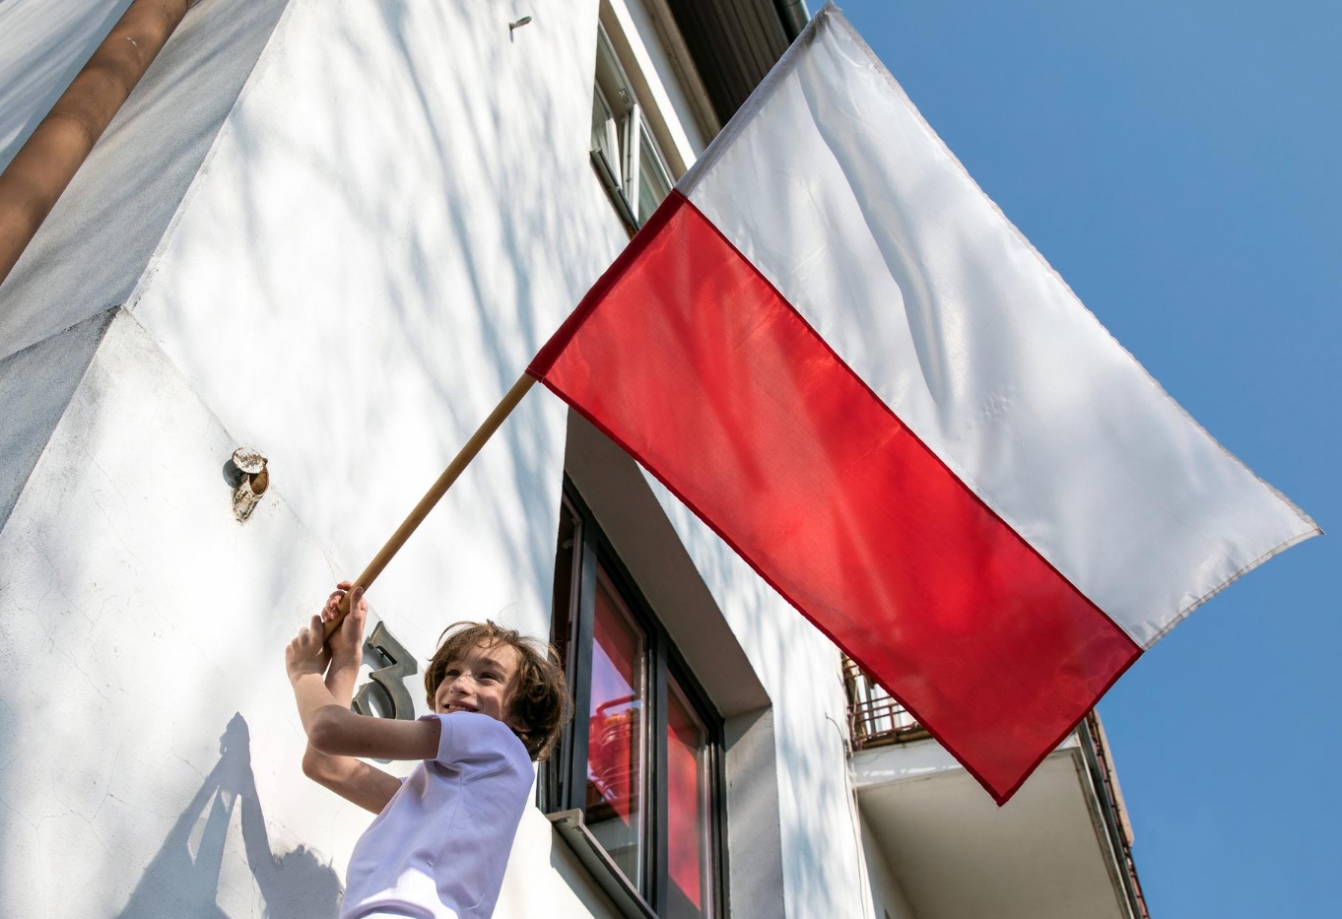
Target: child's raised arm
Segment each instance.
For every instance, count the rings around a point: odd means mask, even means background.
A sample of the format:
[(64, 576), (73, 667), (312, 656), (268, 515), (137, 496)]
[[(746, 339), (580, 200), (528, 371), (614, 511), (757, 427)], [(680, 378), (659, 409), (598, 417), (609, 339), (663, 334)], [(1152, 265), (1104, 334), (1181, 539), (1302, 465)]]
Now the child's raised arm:
[[(323, 648), (321, 619), (334, 617), (336, 606), (351, 583), (342, 581), (329, 599), (321, 614), (292, 641), (286, 651), (286, 664), (309, 743), (303, 759), (304, 774), (355, 804), (378, 814), (400, 787), (399, 779), (356, 758), (356, 754), (386, 759), (408, 759), (425, 757), (393, 755), (388, 750), (423, 750), (422, 741), (431, 738), (426, 756), (432, 756), (437, 748), (439, 724), (396, 722), (358, 716), (348, 710), (361, 660), (367, 603), (356, 590), (349, 615)], [(400, 728), (391, 732), (393, 744), (387, 748), (385, 733), (376, 729), (380, 723)]]

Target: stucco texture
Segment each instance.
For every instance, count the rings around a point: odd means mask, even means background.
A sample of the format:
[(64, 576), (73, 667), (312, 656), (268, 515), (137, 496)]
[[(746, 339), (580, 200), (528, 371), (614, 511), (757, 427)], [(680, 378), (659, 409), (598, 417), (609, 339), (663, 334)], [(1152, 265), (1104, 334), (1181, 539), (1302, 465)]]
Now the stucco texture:
[[(4, 284), (7, 410), (32, 404), (33, 432), (6, 441), (30, 468), (0, 536), (0, 715), (6, 740), (0, 787), (0, 911), (7, 915), (152, 916), (157, 915), (332, 916), (348, 852), (370, 817), (312, 784), (298, 770), (303, 740), (280, 664), (284, 643), (337, 578), (356, 574), (625, 239), (585, 159), (596, 4), (536, 3), (530, 30), (510, 43), (505, 13), (495, 4), (312, 3), (234, 7), (269, 14), (274, 30), (219, 22), (237, 40), (261, 35), (254, 65), (237, 77), (237, 59), (210, 54), (209, 0), (191, 13), (157, 64), (202, 68), (225, 85), (196, 112), (169, 79), (147, 80), (79, 177), (87, 189), (39, 233), (27, 273)], [(546, 635), (563, 455), (564, 407), (538, 392), (499, 435), (370, 596), (376, 611), (422, 660), (449, 620), (488, 616)], [(537, 812), (524, 822), (499, 914), (602, 915), (609, 909)], [(223, 462), (244, 443), (270, 455), (273, 486), (246, 525), (233, 520)], [(129, 202), (145, 204), (126, 255), (99, 229), (98, 193), (130, 175)], [(94, 354), (84, 335), (61, 331), (124, 301)]]
[(2, 528), (90, 362), (114, 311), (105, 311), (67, 330), (0, 360), (0, 406), (4, 407), (5, 423), (0, 432), (0, 524)]
[[(597, 0), (417, 3), (400, 0), (248, 0), (233, 26), (255, 63), (214, 52), (204, 0), (164, 50), (163, 65), (220, 77), (196, 111), (167, 78), (149, 81), (79, 175), (84, 195), (63, 203), (0, 295), (0, 342), (11, 355), (39, 341), (59, 341), (73, 367), (82, 353), (62, 331), (113, 306), (113, 319), (57, 420), (31, 468), (0, 535), (0, 909), (5, 915), (331, 917), (349, 851), (369, 818), (306, 780), (298, 768), (304, 741), (280, 663), (284, 644), (337, 578), (357, 573), (627, 240), (588, 159)], [(375, 612), (422, 661), (448, 621), (487, 617), (547, 637), (567, 410), (546, 392), (532, 392), (369, 593)], [(786, 916), (862, 916), (865, 905), (843, 743), (844, 706), (836, 651), (680, 505), (658, 495), (772, 700)], [(537, 812), (527, 813), (497, 915), (604, 916), (608, 907)], [(272, 488), (245, 525), (233, 520), (223, 463), (238, 445), (269, 455)], [(134, 176), (129, 215), (102, 210), (98, 192)], [(130, 234), (123, 251), (97, 220)], [(512, 32), (507, 23), (525, 13), (533, 22)]]

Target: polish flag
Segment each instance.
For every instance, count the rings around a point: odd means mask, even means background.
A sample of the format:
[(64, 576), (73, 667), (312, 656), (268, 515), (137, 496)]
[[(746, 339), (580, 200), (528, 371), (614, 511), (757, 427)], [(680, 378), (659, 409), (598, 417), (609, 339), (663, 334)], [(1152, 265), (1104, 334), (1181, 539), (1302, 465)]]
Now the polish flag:
[(1133, 662), (1188, 613), (1255, 565), (1321, 530), (1211, 438), (1109, 334), (963, 169), (841, 13), (825, 7), (532, 363), (530, 373), (621, 445), (723, 538), (776, 590), (878, 680), (1003, 804)]

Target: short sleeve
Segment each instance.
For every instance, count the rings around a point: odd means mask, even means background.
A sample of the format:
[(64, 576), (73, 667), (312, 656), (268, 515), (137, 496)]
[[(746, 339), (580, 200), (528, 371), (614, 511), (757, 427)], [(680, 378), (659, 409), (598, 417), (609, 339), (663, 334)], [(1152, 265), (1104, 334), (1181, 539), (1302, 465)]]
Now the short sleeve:
[(507, 725), (487, 715), (470, 712), (455, 712), (448, 714), (430, 714), (422, 716), (419, 720), (439, 720), (441, 730), (438, 751), (434, 760), (444, 766), (474, 772), (488, 772), (508, 764), (516, 766), (519, 759), (529, 763), (529, 757), (522, 742)]

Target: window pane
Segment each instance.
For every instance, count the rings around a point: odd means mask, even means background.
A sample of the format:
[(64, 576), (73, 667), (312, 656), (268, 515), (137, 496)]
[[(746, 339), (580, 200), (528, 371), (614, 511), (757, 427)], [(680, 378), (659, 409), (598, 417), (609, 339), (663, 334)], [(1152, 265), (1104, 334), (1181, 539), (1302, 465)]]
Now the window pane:
[(617, 118), (622, 118), (636, 101), (630, 82), (612, 46), (604, 28), (598, 25), (597, 57), (595, 71), (595, 81), (612, 115)]
[[(581, 520), (568, 502), (564, 501), (561, 506), (552, 603), (552, 641), (560, 661), (568, 663), (572, 626), (573, 586), (578, 576), (579, 548), (581, 537)], [(568, 676), (571, 681), (573, 676), (570, 672)]]
[(606, 128), (605, 127), (609, 115), (603, 102), (600, 97), (599, 90), (594, 92), (591, 128), (591, 133), (589, 149), (592, 152), (601, 151), (604, 145)]
[(637, 218), (641, 224), (647, 221), (660, 203), (669, 193), (672, 183), (667, 169), (663, 163), (652, 138), (644, 125), (641, 129), (639, 183), (637, 209)]
[(627, 877), (641, 891), (646, 892), (642, 871), (642, 848), (645, 801), (643, 784), (644, 720), (646, 707), (646, 636), (627, 611), (605, 572), (599, 569), (595, 599), (587, 773), (586, 824)]
[(670, 889), (667, 905), (668, 919), (704, 919), (713, 915), (710, 822), (710, 789), (707, 757), (709, 740), (707, 731), (672, 676), (668, 675), (667, 734), (668, 862)]
[[(551, 641), (564, 667), (570, 685), (576, 684), (571, 648), (574, 635), (576, 588), (580, 575), (582, 532), (582, 518), (565, 496), (560, 508), (552, 603), (552, 618)], [(569, 800), (566, 771), (559, 766), (560, 757), (552, 757), (540, 766), (540, 780), (538, 784), (539, 803), (548, 812), (564, 809), (563, 802)], [(565, 729), (563, 750), (571, 749), (572, 727)]]
[(611, 174), (611, 178), (618, 187), (622, 180), (621, 159), (618, 141), (618, 128), (599, 86), (594, 86), (592, 125), (590, 144), (592, 152), (599, 155)]

